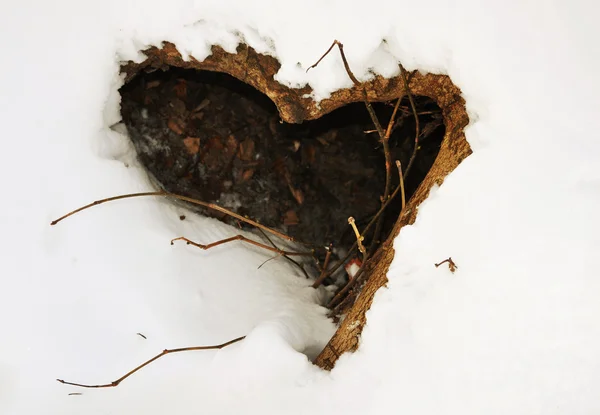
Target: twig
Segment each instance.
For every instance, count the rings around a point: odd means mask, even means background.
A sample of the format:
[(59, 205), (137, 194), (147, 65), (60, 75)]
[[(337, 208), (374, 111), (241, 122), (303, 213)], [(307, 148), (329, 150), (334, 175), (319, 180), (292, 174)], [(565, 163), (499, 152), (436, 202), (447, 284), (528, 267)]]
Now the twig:
[(347, 61), (343, 48), (343, 44), (337, 40), (334, 40), (332, 44), (329, 48), (317, 62), (309, 67), (307, 71), (315, 67), (330, 53), (334, 46), (338, 46), (345, 69), (348, 75), (355, 86), (360, 87), (367, 109), (372, 120), (377, 130), (380, 137), (384, 137), (384, 131), (379, 121), (373, 108), (368, 99), (368, 95), (366, 89), (355, 76), (351, 70)]
[(351, 226), (355, 234), (357, 241), (359, 251), (364, 254), (366, 253), (366, 250), (362, 243), (363, 239), (364, 241), (364, 236), (361, 236), (360, 232), (359, 232), (355, 222), (355, 219), (352, 217), (348, 217), (348, 222)]
[(396, 164), (399, 174), (399, 181), (400, 181), (399, 185), (401, 193), (401, 213), (404, 211), (406, 203), (405, 197), (404, 178), (403, 176), (401, 162), (398, 160), (396, 160)]
[(458, 269), (458, 267), (454, 262), (451, 257), (450, 257), (446, 259), (440, 262), (441, 263), (434, 264), (436, 268), (445, 263), (448, 263), (449, 270), (453, 273)]
[[(283, 255), (284, 258), (290, 262), (295, 265), (300, 269), (307, 279), (310, 279), (310, 277), (302, 265), (293, 259), (286, 255)], [(257, 229), (260, 231), (262, 235), (273, 247), (274, 248), (279, 249), (275, 244), (261, 228)], [(277, 258), (277, 256), (276, 256), (269, 259), (262, 264), (258, 267), (259, 269), (267, 262), (273, 259)]]
[(107, 384), (83, 384), (70, 382), (60, 379), (56, 379), (59, 383), (86, 388), (103, 388), (116, 387), (124, 380), (149, 364), (168, 354), (190, 351), (207, 350), (212, 350), (221, 349), (244, 339), (246, 336), (242, 336), (219, 345), (205, 346), (196, 346), (173, 349), (166, 349), (152, 358), (143, 363), (116, 380)]
[[(391, 157), (389, 145), (389, 139), (392, 132), (396, 117), (397, 112), (402, 98), (398, 98), (388, 124), (385, 134), (380, 140), (383, 146), (385, 161), (385, 168), (386, 176), (384, 194), (381, 201), (382, 205), (386, 202), (390, 195), (391, 181)], [(369, 251), (373, 251), (378, 242), (381, 232), (383, 224), (383, 219), (381, 216), (377, 222), (370, 246), (369, 247)]]
[(314, 288), (318, 288), (320, 284), (324, 281), (327, 276), (328, 275), (327, 270), (332, 252), (332, 246), (330, 243), (330, 247), (326, 247), (326, 255), (323, 266), (321, 270), (320, 276), (315, 280), (312, 286)]
[(343, 299), (345, 294), (352, 288), (360, 276), (363, 274), (365, 265), (364, 262), (361, 267), (354, 276), (348, 282), (332, 299), (327, 305), (328, 309), (334, 307), (337, 303)]
[(161, 191), (156, 192), (146, 192), (126, 194), (120, 195), (98, 200), (74, 210), (59, 218), (51, 222), (51, 225), (55, 225), (67, 218), (86, 209), (108, 202), (124, 199), (138, 197), (154, 196), (171, 198), (184, 201), (218, 211), (246, 223), (289, 241), (297, 242), (306, 245), (308, 245), (276, 230), (265, 226), (257, 222), (224, 208), (214, 204), (205, 202), (185, 196)]
[(311, 256), (314, 254), (311, 252), (295, 252), (285, 251), (275, 247), (272, 247), (248, 238), (242, 235), (237, 235), (232, 237), (223, 239), (209, 244), (201, 244), (193, 241), (185, 237), (178, 237), (171, 240), (171, 245), (173, 245), (175, 241), (181, 240), (186, 242), (187, 245), (192, 245), (203, 250), (208, 250), (217, 246), (227, 243), (235, 241), (240, 241), (245, 242), (250, 244), (276, 253), (280, 255), (295, 256)]
[(258, 269), (262, 268), (266, 263), (270, 262), (270, 261), (280, 257), (282, 255), (276, 255), (267, 259), (260, 264), (257, 268)]
[(406, 74), (406, 69), (399, 63), (401, 76), (403, 80), (405, 91), (408, 96), (411, 107), (415, 120), (415, 139), (414, 148), (405, 172), (404, 171), (404, 176), (407, 177), (413, 165), (419, 146), (420, 126), (419, 119), (415, 104), (409, 87), (409, 83)]
[(147, 338), (144, 334), (140, 333), (136, 333), (136, 334), (144, 339), (148, 339)]

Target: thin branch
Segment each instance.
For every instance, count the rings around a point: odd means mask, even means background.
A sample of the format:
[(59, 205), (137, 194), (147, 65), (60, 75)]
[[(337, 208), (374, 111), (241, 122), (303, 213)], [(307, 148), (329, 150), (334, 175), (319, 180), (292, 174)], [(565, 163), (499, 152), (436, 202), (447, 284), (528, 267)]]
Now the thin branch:
[(411, 107), (415, 120), (415, 140), (413, 152), (411, 156), (405, 172), (404, 171), (404, 176), (407, 177), (412, 167), (416, 157), (417, 152), (419, 148), (420, 125), (415, 103), (410, 89), (408, 80), (406, 74), (406, 69), (399, 63), (401, 76), (403, 80), (405, 91), (407, 93)]
[(364, 240), (364, 236), (360, 234), (356, 225), (355, 220), (353, 217), (349, 217), (348, 222), (351, 226), (355, 234), (359, 251), (362, 253), (363, 257), (363, 262), (365, 262), (367, 258), (367, 251), (362, 242)]
[(436, 268), (445, 263), (448, 263), (449, 270), (453, 273), (458, 269), (458, 267), (452, 259), (450, 256), (449, 258), (448, 258), (444, 260), (439, 263), (434, 264)]
[[(386, 175), (385, 182), (384, 194), (381, 201), (382, 205), (387, 201), (390, 195), (391, 183), (391, 155), (389, 145), (389, 139), (394, 127), (396, 115), (402, 98), (398, 98), (391, 116), (384, 136), (381, 140), (383, 146), (385, 161), (385, 171)], [(370, 246), (369, 247), (369, 252), (373, 251), (378, 242), (383, 225), (383, 218), (381, 217), (377, 222)]]
[[(286, 255), (283, 255), (284, 258), (290, 262), (295, 265), (300, 269), (307, 279), (310, 279), (310, 277), (302, 265), (293, 259)], [(262, 235), (274, 248), (279, 249), (275, 244), (261, 228), (257, 229), (260, 231)], [(261, 267), (267, 262), (272, 259), (274, 259), (278, 257), (276, 256), (264, 262), (259, 268)], [(314, 249), (313, 251), (313, 256), (314, 254)]]
[(185, 237), (178, 237), (171, 240), (171, 245), (173, 245), (175, 241), (181, 240), (186, 242), (187, 245), (191, 245), (204, 250), (208, 250), (217, 246), (231, 242), (236, 241), (241, 241), (276, 253), (280, 255), (295, 256), (311, 256), (314, 254), (311, 252), (295, 252), (285, 251), (280, 249), (276, 247), (272, 247), (248, 238), (242, 235), (237, 235), (232, 237), (223, 239), (209, 244), (201, 244), (193, 241)]
[(326, 255), (323, 266), (321, 270), (320, 276), (315, 280), (312, 286), (313, 288), (317, 288), (320, 286), (327, 276), (327, 270), (332, 252), (332, 246), (330, 243), (330, 246), (326, 248)]
[(337, 303), (343, 299), (345, 295), (354, 285), (360, 276), (363, 274), (364, 270), (365, 264), (363, 263), (360, 269), (356, 273), (341, 290), (337, 293), (327, 305), (328, 309), (334, 307)]
[(260, 264), (257, 268), (258, 269), (263, 268), (261, 267), (272, 260), (279, 258), (282, 255), (276, 255), (267, 259)]
[(358, 80), (353, 73), (350, 68), (343, 49), (343, 44), (337, 40), (334, 40), (332, 44), (329, 48), (321, 57), (316, 63), (310, 66), (307, 70), (311, 69), (317, 66), (331, 51), (336, 45), (338, 46), (345, 69), (349, 77), (354, 84), (356, 86), (360, 88), (362, 93), (364, 102), (366, 106), (372, 121), (377, 129), (380, 139), (384, 137), (385, 133), (380, 123), (372, 106), (369, 101), (367, 92), (365, 87)]
[(205, 202), (185, 196), (161, 191), (156, 192), (146, 192), (126, 194), (120, 195), (98, 200), (74, 210), (59, 218), (51, 222), (51, 225), (55, 225), (65, 219), (86, 209), (105, 203), (128, 198), (152, 196), (171, 198), (184, 201), (218, 211), (246, 223), (270, 233), (286, 240), (300, 243), (307, 245), (274, 229), (265, 226), (257, 222), (224, 208), (214, 204)]
[(311, 69), (317, 67), (322, 60), (326, 57), (337, 44), (339, 44), (339, 41), (335, 40), (333, 42), (326, 52), (320, 57), (316, 63), (307, 68), (306, 73)]
[(402, 170), (401, 162), (398, 160), (396, 160), (396, 164), (399, 174), (399, 178), (400, 182), (399, 186), (401, 191), (401, 215), (404, 210), (406, 204), (405, 195), (404, 180)]
[(103, 388), (116, 387), (124, 380), (151, 363), (168, 354), (190, 351), (211, 350), (221, 349), (238, 342), (244, 339), (246, 336), (242, 336), (219, 345), (205, 346), (196, 346), (173, 349), (166, 349), (152, 358), (143, 363), (116, 380), (107, 384), (83, 384), (71, 382), (60, 379), (55, 379), (60, 383), (68, 385), (86, 388)]

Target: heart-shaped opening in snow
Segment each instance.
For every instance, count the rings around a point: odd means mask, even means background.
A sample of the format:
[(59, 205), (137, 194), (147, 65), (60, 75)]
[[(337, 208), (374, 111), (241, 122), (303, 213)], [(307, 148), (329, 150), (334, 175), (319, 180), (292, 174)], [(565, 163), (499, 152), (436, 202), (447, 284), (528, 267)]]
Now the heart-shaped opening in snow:
[[(141, 162), (165, 190), (222, 206), (284, 233), (312, 247), (334, 246), (334, 252), (347, 252), (356, 240), (347, 218), (354, 217), (360, 230), (379, 212), (386, 179), (384, 151), (364, 103), (352, 103), (314, 120), (292, 125), (282, 121), (273, 102), (259, 91), (227, 74), (189, 69), (170, 68), (164, 71), (142, 72), (122, 88), (122, 117)], [(440, 108), (428, 97), (415, 97), (421, 128), (419, 147), (412, 169), (405, 178), (406, 198), (410, 198), (429, 170), (437, 155), (445, 132)], [(414, 150), (415, 122), (408, 98), (401, 101), (389, 142), (391, 158), (407, 166)], [(373, 250), (389, 235), (401, 209), (401, 197), (396, 197), (383, 214), (382, 228), (373, 246)], [(392, 115), (395, 102), (373, 104), (377, 116), (385, 126)], [(212, 215), (236, 226), (236, 220), (217, 211), (204, 209), (202, 213)], [(391, 189), (398, 187), (399, 176), (395, 167), (391, 179)], [(365, 236), (365, 244), (372, 244), (374, 227)]]
[[(333, 338), (315, 361), (320, 367), (331, 368), (342, 352), (356, 349), (375, 292), (387, 281), (386, 274), (394, 255), (392, 240), (403, 227), (414, 222), (420, 205), (434, 185), (439, 185), (472, 152), (463, 132), (469, 121), (460, 89), (445, 75), (426, 74), (416, 71), (389, 78), (376, 75), (369, 81), (333, 92), (329, 98), (314, 102), (311, 87), (291, 88), (274, 80), (281, 66), (276, 58), (258, 53), (248, 45), (240, 44), (234, 54), (214, 45), (211, 55), (200, 61), (191, 56), (185, 60), (173, 44), (164, 41), (162, 47), (152, 47), (143, 52), (148, 58), (141, 63), (129, 62), (122, 66), (126, 84), (122, 89), (123, 116), (142, 161), (153, 175), (169, 190), (200, 196), (229, 206), (315, 244), (337, 242), (342, 247), (354, 240), (345, 215), (352, 215), (360, 221), (373, 214), (373, 206), (381, 205), (383, 161), (378, 135), (363, 130), (374, 130), (364, 106), (365, 94), (374, 107), (385, 129), (392, 109), (388, 104), (411, 93), (419, 106), (422, 139), (414, 171), (408, 176), (406, 208), (399, 214), (399, 206), (388, 206), (387, 231), (378, 238), (382, 243), (377, 251), (372, 250), (358, 277), (352, 279), (333, 299), (334, 314), (346, 316)], [(390, 141), (396, 158), (404, 163), (414, 141), (414, 123), (404, 97), (400, 103), (402, 120)], [(367, 245), (372, 242), (366, 234)]]

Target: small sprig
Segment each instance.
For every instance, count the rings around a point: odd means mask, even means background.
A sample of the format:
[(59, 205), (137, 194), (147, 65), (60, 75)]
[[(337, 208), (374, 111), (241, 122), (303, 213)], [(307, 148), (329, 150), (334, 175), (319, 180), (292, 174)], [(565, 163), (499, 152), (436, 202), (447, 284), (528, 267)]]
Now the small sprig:
[(357, 239), (358, 247), (359, 250), (363, 255), (366, 254), (366, 250), (362, 242), (364, 240), (364, 236), (361, 236), (361, 235), (356, 225), (355, 220), (352, 216), (348, 218), (348, 223), (350, 224), (353, 229)]
[(434, 264), (436, 268), (445, 263), (447, 263), (450, 271), (453, 273), (458, 269), (458, 267), (452, 259), (451, 257), (450, 257), (446, 259), (440, 262), (441, 263)]

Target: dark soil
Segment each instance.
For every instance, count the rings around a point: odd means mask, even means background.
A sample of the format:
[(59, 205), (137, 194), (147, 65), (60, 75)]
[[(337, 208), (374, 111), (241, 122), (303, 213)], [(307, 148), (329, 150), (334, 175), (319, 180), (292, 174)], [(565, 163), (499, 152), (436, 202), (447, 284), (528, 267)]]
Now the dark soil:
[[(361, 229), (380, 208), (385, 179), (384, 155), (376, 133), (364, 133), (374, 128), (363, 103), (351, 104), (317, 120), (295, 125), (281, 123), (274, 105), (268, 98), (249, 86), (225, 74), (172, 68), (166, 72), (142, 73), (122, 88), (122, 116), (142, 163), (166, 190), (223, 206), (314, 246), (333, 245), (347, 249), (355, 240), (347, 221), (353, 215)], [(440, 109), (427, 98), (417, 98), (419, 110), (426, 113), (420, 117), (423, 133), (418, 157), (406, 183), (407, 199), (412, 194), (431, 166), (438, 152), (444, 131)], [(415, 127), (407, 100), (390, 141), (393, 160), (399, 159), (405, 167), (413, 150)], [(400, 210), (400, 197), (387, 211), (382, 239), (388, 234)], [(394, 106), (389, 103), (374, 104), (381, 123), (386, 126)], [(235, 223), (217, 212), (202, 212)], [(393, 189), (399, 181), (394, 166)]]

